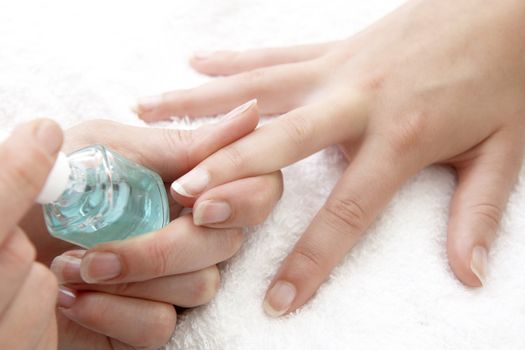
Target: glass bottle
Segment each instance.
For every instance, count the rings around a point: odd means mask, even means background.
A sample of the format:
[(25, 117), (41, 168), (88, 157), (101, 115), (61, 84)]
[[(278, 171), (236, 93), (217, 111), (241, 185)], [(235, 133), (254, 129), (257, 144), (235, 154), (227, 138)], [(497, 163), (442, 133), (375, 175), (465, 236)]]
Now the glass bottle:
[(101, 145), (93, 145), (74, 152), (67, 157), (60, 155), (38, 199), (44, 206), (45, 221), (50, 234), (58, 238), (86, 248), (102, 242), (119, 240), (157, 230), (169, 223), (169, 204), (163, 181), (157, 173), (140, 165)]

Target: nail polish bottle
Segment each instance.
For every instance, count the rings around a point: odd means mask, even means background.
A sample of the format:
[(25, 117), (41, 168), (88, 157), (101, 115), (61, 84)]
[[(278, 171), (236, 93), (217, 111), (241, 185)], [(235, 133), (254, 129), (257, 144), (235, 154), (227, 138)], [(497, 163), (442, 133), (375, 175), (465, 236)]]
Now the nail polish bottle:
[(61, 152), (37, 201), (43, 205), (45, 221), (50, 234), (58, 238), (86, 248), (102, 242), (119, 240), (157, 230), (169, 223), (169, 204), (164, 184), (160, 176), (153, 171), (144, 167), (101, 145), (93, 145), (77, 151), (67, 157)]

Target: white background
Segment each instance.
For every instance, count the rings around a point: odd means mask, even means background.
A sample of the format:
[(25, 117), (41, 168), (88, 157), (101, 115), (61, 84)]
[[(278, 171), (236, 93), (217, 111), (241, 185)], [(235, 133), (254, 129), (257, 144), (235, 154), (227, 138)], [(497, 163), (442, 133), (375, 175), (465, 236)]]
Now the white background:
[[(448, 267), (445, 248), (448, 204), (455, 185), (453, 173), (449, 169), (433, 167), (422, 172), (404, 187), (361, 242), (335, 272), (312, 301), (294, 315), (278, 320), (267, 318), (262, 311), (261, 304), (266, 287), (279, 264), (326, 197), (345, 165), (336, 150), (328, 149), (285, 170), (285, 193), (281, 202), (266, 223), (251, 231), (241, 252), (223, 268), (223, 284), (218, 296), (209, 306), (191, 312), (180, 319), (173, 344), (181, 348), (232, 349), (262, 348), (311, 349), (323, 348), (372, 349), (521, 349), (525, 347), (525, 234), (525, 190), (521, 183), (512, 196), (498, 241), (491, 253), (488, 285), (482, 290), (468, 290), (456, 280)], [(397, 0), (347, 1), (342, 0), (244, 1), (45, 1), (1, 1), (0, 6), (0, 128), (9, 129), (18, 122), (43, 115), (58, 119), (65, 127), (95, 117), (105, 117), (129, 123), (141, 124), (129, 110), (136, 97), (175, 88), (190, 87), (207, 79), (191, 71), (186, 62), (193, 50), (284, 45), (343, 38), (361, 29), (401, 3)], [(177, 125), (187, 127), (187, 121), (178, 121)]]

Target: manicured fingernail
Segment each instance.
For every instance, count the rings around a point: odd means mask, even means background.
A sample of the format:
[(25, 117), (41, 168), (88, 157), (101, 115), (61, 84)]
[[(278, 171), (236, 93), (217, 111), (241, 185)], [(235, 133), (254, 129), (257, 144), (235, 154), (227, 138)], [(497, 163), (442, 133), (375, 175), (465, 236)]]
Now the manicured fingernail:
[(133, 108), (132, 109), (138, 114), (150, 111), (156, 108), (161, 104), (162, 100), (162, 96), (158, 95), (159, 96), (151, 96), (140, 98), (138, 100), (137, 105)]
[(257, 99), (253, 99), (237, 107), (228, 113), (224, 116), (224, 120), (226, 121), (234, 119), (242, 114), (257, 103)]
[(122, 270), (122, 266), (119, 257), (115, 254), (107, 252), (95, 252), (87, 254), (82, 260), (80, 270), (82, 279), (87, 283), (95, 283), (109, 280), (118, 276)]
[(59, 126), (54, 122), (47, 120), (41, 120), (37, 126), (35, 132), (35, 136), (37, 141), (40, 145), (47, 153), (51, 155), (55, 155), (59, 150), (61, 146), (62, 142), (62, 132)]
[(185, 197), (193, 197), (203, 192), (207, 186), (210, 180), (209, 172), (201, 168), (195, 168), (185, 175), (174, 182), (172, 184), (171, 188), (177, 193)]
[(195, 225), (199, 225), (221, 223), (227, 220), (231, 217), (232, 213), (232, 209), (230, 205), (226, 202), (222, 201), (206, 200), (198, 204), (193, 213), (193, 218)]
[(193, 57), (195, 59), (202, 60), (210, 58), (214, 53), (213, 51), (199, 50), (194, 52)]
[(55, 274), (57, 278), (59, 283), (69, 283), (78, 282), (80, 275), (80, 271), (81, 259), (73, 256), (62, 255), (56, 257), (52, 262), (50, 267), (51, 271)]
[(472, 250), (471, 263), (470, 267), (472, 271), (478, 278), (483, 287), (485, 285), (487, 272), (488, 260), (488, 253), (486, 248), (482, 246), (477, 246)]
[(269, 315), (273, 317), (277, 317), (282, 315), (287, 312), (296, 296), (296, 289), (294, 285), (288, 282), (280, 281), (274, 285), (268, 293), (263, 305), (265, 312)]
[(76, 293), (74, 290), (67, 288), (63, 286), (60, 286), (59, 289), (57, 300), (57, 305), (62, 308), (69, 308), (75, 303), (76, 299)]

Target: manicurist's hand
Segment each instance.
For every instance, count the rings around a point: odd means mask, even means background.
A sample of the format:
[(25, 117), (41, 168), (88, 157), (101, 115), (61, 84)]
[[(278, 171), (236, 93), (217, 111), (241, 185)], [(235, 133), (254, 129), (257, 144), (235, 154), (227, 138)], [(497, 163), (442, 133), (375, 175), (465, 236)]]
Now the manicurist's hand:
[(34, 203), (41, 190), (50, 171), (62, 143), (62, 132), (56, 124), (48, 120), (37, 120), (19, 127), (13, 133), (5, 142), (0, 143), (0, 309), (0, 349), (57, 349), (57, 328), (55, 314), (55, 308), (58, 286), (56, 278), (50, 270), (42, 264), (35, 262), (35, 248), (18, 224), (21, 219)]
[(218, 52), (198, 55), (191, 59), (192, 67), (206, 74), (227, 76), (191, 90), (176, 91), (142, 100), (137, 108), (141, 118), (150, 122), (172, 115), (200, 116), (223, 112), (241, 101), (257, 97), (263, 114), (285, 114), (247, 136), (215, 153), (177, 181), (172, 188), (181, 195), (197, 198), (211, 189), (239, 178), (272, 172), (333, 144), (340, 145), (350, 164), (327, 200), (276, 275), (266, 296), (265, 309), (272, 315), (281, 315), (295, 310), (310, 298), (342, 258), (354, 245), (404, 182), (429, 164), (447, 164), (457, 171), (458, 185), (452, 200), (448, 232), (448, 256), (453, 272), (467, 286), (477, 287), (483, 284), (487, 275), (488, 252), (495, 237), (501, 216), (523, 160), (525, 136), (525, 3), (520, 0), (481, 2), (475, 0), (455, 1), (414, 0), (350, 39), (326, 44), (239, 52)]
[[(170, 206), (173, 221), (161, 230), (123, 241), (101, 244), (89, 250), (72, 249), (53, 259), (52, 268), (62, 285), (60, 289), (58, 319), (60, 349), (155, 349), (165, 344), (173, 333), (176, 322), (176, 306), (192, 307), (208, 303), (219, 288), (219, 273), (216, 264), (230, 258), (240, 248), (243, 238), (242, 227), (260, 223), (272, 209), (282, 192), (282, 180), (280, 172), (276, 171), (259, 176), (242, 178), (211, 190), (205, 194), (206, 204), (200, 214), (177, 216), (182, 208), (171, 199)], [(69, 152), (94, 143), (99, 143), (159, 173), (168, 186), (176, 179), (214, 152), (252, 131), (258, 123), (256, 105), (254, 101), (237, 108), (219, 124), (205, 126), (193, 131), (133, 127), (107, 121), (93, 121), (80, 124), (66, 132), (65, 151)], [(43, 255), (60, 254), (63, 245), (45, 233), (44, 238), (35, 239)], [(194, 220), (209, 223), (209, 228), (195, 225)]]

